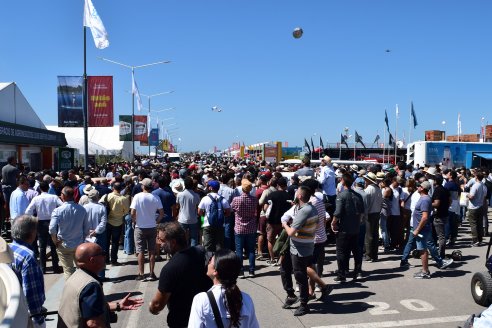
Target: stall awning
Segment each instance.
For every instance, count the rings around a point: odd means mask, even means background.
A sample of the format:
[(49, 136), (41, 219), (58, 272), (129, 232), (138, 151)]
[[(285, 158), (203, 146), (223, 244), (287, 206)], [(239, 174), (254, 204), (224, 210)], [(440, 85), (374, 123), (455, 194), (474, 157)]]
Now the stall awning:
[(475, 155), (487, 160), (492, 160), (492, 153), (475, 153)]
[(33, 145), (65, 147), (68, 144), (65, 138), (65, 134), (48, 130), (8, 122), (0, 121), (0, 143)]

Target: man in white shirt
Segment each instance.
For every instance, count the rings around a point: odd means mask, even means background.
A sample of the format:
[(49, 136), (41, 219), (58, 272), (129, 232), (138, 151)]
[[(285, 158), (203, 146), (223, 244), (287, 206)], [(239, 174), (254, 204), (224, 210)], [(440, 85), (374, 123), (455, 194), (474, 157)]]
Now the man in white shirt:
[[(43, 181), (39, 183), (39, 187), (41, 194), (33, 198), (32, 202), (29, 205), (26, 210), (26, 214), (34, 216), (34, 215), (38, 218), (37, 235), (39, 246), (39, 256), (43, 273), (46, 273), (46, 264), (47, 260), (46, 253), (46, 249), (49, 244), (51, 251), (53, 269), (54, 273), (61, 273), (62, 269), (57, 262), (59, 262), (55, 246), (49, 233), (49, 226), (53, 210), (63, 204), (59, 197), (48, 193), (49, 187), (49, 182)], [(34, 247), (38, 247), (35, 244)]]
[(327, 211), (330, 215), (332, 217), (335, 210), (336, 200), (336, 176), (335, 171), (333, 167), (331, 158), (328, 156), (324, 156), (321, 162), (320, 170), (319, 175), (317, 179), (321, 186), (322, 191), (324, 196), (324, 200), (326, 205)]
[(224, 247), (224, 221), (219, 225), (211, 225), (208, 218), (210, 214), (210, 207), (212, 203), (211, 197), (220, 202), (224, 212), (223, 216), (224, 218), (230, 215), (230, 204), (222, 197), (217, 194), (220, 188), (220, 184), (217, 180), (212, 180), (207, 183), (209, 193), (207, 196), (203, 197), (199, 204), (198, 209), (199, 209), (198, 213), (200, 216), (204, 216), (203, 231), (203, 245), (207, 251), (214, 252), (218, 249)]
[[(138, 258), (138, 267), (139, 273), (136, 278), (137, 281), (144, 280), (144, 270), (145, 258), (144, 253), (147, 248), (149, 255), (150, 274), (145, 281), (153, 281), (158, 280), (154, 273), (155, 259), (155, 249), (157, 234), (156, 227), (164, 215), (163, 206), (161, 200), (151, 193), (153, 189), (152, 179), (146, 178), (141, 181), (143, 192), (136, 194), (133, 199), (130, 207), (132, 220), (135, 225), (135, 233), (134, 231), (136, 251)], [(157, 210), (159, 214), (156, 216)]]

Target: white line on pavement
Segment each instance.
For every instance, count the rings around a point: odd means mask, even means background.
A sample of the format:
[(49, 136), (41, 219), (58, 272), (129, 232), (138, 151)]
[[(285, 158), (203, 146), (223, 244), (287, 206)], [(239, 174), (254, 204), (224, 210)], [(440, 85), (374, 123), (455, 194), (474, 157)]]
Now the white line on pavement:
[(387, 328), (394, 327), (413, 326), (434, 324), (456, 322), (464, 322), (468, 319), (469, 315), (461, 316), (437, 317), (433, 318), (413, 319), (408, 320), (388, 321), (367, 323), (351, 324), (334, 325), (326, 326), (318, 326), (312, 328)]

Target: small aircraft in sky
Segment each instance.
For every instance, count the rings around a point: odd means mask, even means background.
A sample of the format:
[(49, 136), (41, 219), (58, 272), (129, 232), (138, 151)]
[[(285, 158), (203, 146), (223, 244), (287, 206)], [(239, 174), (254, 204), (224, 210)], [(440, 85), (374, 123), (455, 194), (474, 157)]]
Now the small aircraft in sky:
[(391, 49), (386, 49), (385, 52), (387, 53), (391, 52)]
[(222, 109), (217, 106), (214, 106), (210, 109), (214, 112), (222, 112)]

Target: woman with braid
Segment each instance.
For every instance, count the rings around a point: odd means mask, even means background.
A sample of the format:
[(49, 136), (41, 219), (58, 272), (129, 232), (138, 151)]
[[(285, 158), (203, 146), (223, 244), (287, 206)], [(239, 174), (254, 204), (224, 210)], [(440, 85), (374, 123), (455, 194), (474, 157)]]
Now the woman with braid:
[(242, 267), (242, 262), (233, 251), (226, 249), (220, 249), (211, 257), (207, 267), (207, 274), (213, 281), (214, 285), (207, 293), (203, 292), (198, 294), (194, 297), (190, 315), (188, 327), (226, 328), (241, 327), (255, 328), (259, 327), (251, 297), (247, 294), (240, 291), (236, 283)]

